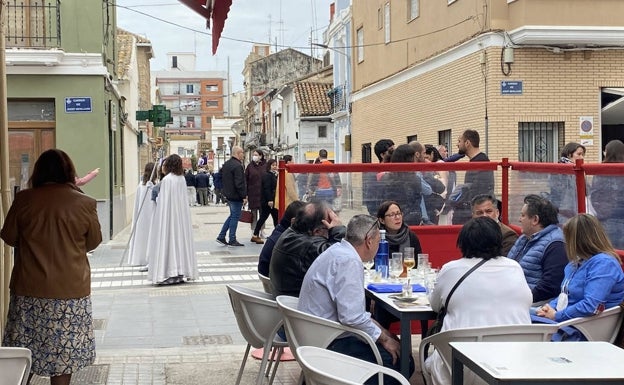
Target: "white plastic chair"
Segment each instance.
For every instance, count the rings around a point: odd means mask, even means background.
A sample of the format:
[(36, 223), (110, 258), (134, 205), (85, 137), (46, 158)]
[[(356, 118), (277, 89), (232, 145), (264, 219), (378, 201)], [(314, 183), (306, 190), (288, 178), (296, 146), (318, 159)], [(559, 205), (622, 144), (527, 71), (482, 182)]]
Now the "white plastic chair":
[(597, 315), (576, 318), (561, 322), (556, 325), (560, 328), (566, 326), (572, 326), (579, 330), (589, 341), (604, 341), (612, 343), (615, 341), (624, 317), (621, 306), (619, 305), (608, 309)]
[(29, 377), (32, 359), (30, 350), (26, 348), (16, 347), (0, 347), (0, 385), (26, 385)]
[(430, 346), (433, 346), (443, 360), (446, 366), (450, 371), (452, 359), (449, 342), (453, 342), (504, 341), (508, 342), (523, 341), (533, 342), (550, 341), (552, 335), (557, 332), (559, 326), (556, 324), (528, 324), (524, 325), (506, 325), (457, 329), (444, 331), (428, 337), (422, 340), (419, 347), (419, 357), (422, 373), (426, 384), (432, 384), (431, 373), (426, 369), (425, 362), (428, 356)]
[(235, 285), (227, 285), (227, 289), (240, 332), (248, 343), (235, 385), (239, 385), (251, 347), (264, 349), (260, 369), (256, 381), (257, 385), (263, 384), (263, 374), (270, 372), (271, 364), (267, 365), (271, 353), (271, 361), (277, 355), (274, 368), (269, 381), (269, 385), (273, 382), (284, 348), (289, 345), (276, 335), (282, 324), (282, 316), (272, 295), (241, 286)]
[[(338, 337), (345, 333), (350, 333), (361, 339), (369, 345), (372, 349), (378, 364), (383, 365), (382, 359), (374, 340), (369, 335), (362, 331), (351, 327), (298, 310), (298, 298), (283, 295), (276, 298), (278, 307), (282, 313), (286, 333), (289, 346), (295, 357), (299, 361), (296, 351), (300, 346), (313, 346), (325, 349)], [(382, 383), (381, 378), (380, 374), (380, 383)]]
[(302, 346), (297, 349), (297, 355), (306, 379), (306, 385), (347, 385), (362, 384), (372, 376), (381, 374), (392, 377), (398, 381), (403, 385), (410, 385), (409, 381), (398, 372), (389, 368), (325, 349), (311, 346)]
[(262, 274), (258, 273), (258, 276), (263, 286), (264, 292), (273, 296), (273, 287), (271, 281), (269, 277)]

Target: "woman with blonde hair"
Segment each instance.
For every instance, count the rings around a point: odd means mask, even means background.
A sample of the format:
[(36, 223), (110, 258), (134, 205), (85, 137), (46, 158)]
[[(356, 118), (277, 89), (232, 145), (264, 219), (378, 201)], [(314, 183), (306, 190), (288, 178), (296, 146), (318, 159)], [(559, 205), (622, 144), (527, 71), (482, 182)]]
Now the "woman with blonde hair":
[(621, 267), (621, 261), (614, 249), (601, 223), (593, 216), (589, 214), (578, 214), (566, 222), (563, 229), (569, 262), (564, 271), (564, 277), (561, 287), (561, 294), (549, 303), (537, 309), (537, 315), (559, 322), (578, 317), (584, 317), (599, 314), (606, 309), (619, 305), (624, 299), (624, 274)]

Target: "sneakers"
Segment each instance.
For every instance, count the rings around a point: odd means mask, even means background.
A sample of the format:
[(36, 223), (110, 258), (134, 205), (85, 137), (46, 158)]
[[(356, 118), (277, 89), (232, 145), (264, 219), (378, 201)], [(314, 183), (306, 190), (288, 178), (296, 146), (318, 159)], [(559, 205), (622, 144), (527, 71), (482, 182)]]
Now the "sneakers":
[(218, 238), (217, 237), (216, 242), (224, 246), (227, 246), (228, 244), (228, 243), (225, 238)]
[(244, 246), (244, 244), (240, 243), (236, 240), (233, 240), (228, 243), (229, 246)]
[(251, 237), (251, 242), (253, 242), (257, 244), (264, 244), (264, 240), (258, 236), (255, 236), (255, 235)]

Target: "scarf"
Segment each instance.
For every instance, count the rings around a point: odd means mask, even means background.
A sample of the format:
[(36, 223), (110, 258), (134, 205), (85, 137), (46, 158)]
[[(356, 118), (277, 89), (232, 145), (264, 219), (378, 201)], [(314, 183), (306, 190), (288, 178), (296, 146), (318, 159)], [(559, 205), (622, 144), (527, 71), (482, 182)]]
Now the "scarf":
[(403, 223), (398, 232), (395, 234), (386, 233), (386, 238), (389, 244), (394, 245), (399, 245), (399, 251), (403, 251), (407, 247), (411, 247), (410, 243), (409, 230), (408, 226)]

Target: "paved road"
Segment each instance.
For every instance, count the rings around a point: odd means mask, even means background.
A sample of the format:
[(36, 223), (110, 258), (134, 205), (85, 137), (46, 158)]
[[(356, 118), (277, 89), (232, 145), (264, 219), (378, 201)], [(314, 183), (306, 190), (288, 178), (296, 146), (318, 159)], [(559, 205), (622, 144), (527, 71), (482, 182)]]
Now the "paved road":
[[(100, 245), (91, 256), (93, 313), (97, 351), (96, 364), (74, 375), (72, 385), (155, 385), (234, 384), (246, 345), (238, 330), (225, 287), (226, 283), (236, 283), (262, 290), (257, 274), (257, 258), (262, 246), (248, 242), (252, 234), (249, 224), (239, 223), (238, 238), (246, 247), (227, 247), (219, 245), (214, 241), (228, 212), (225, 206), (191, 207), (200, 278), (194, 282), (171, 286), (153, 286), (147, 279), (147, 274), (124, 264), (124, 254), (130, 231), (129, 226), (108, 243)], [(294, 361), (281, 364), (274, 384), (295, 384), (299, 374), (299, 367)], [(241, 384), (253, 384), (259, 367), (259, 360), (249, 359)], [(49, 380), (37, 377), (33, 379), (32, 385), (48, 384)], [(417, 384), (420, 379), (416, 374), (411, 382)], [(272, 232), (272, 224), (267, 226), (266, 233)]]

